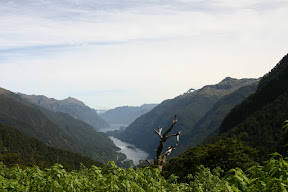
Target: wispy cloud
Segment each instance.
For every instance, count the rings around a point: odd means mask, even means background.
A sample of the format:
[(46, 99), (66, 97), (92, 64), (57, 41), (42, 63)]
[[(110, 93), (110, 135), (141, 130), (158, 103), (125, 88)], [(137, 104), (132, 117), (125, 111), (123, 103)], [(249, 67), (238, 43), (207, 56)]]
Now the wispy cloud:
[[(47, 46), (63, 44), (77, 44), (93, 42), (120, 41), (125, 41), (140, 38), (159, 38), (198, 34), (201, 32), (225, 30), (228, 28), (234, 29), (236, 25), (231, 21), (238, 22), (237, 14), (244, 14), (243, 22), (247, 15), (245, 11), (255, 12), (265, 10), (269, 7), (272, 9), (283, 8), (284, 5), (288, 6), (284, 1), (274, 1), (271, 8), (271, 1), (243, 0), (235, 1), (221, 0), (204, 1), (196, 0), (168, 0), (164, 2), (155, 0), (147, 1), (116, 0), (102, 1), (81, 0), (69, 1), (58, 1), (54, 0), (32, 1), (25, 0), (16, 2), (10, 1), (5, 1), (0, 4), (0, 26), (1, 30), (0, 35), (0, 49), (20, 47)], [(229, 19), (230, 15), (225, 15), (226, 10), (228, 13), (237, 16)], [(229, 22), (230, 26), (225, 25), (225, 22)], [(245, 27), (245, 25), (239, 25), (239, 27)], [(186, 12), (181, 11), (185, 8)], [(249, 24), (249, 17), (247, 21)]]
[[(75, 0), (23, 0), (19, 1), (3, 0), (0, 3), (0, 85), (12, 90), (38, 94), (46, 94), (55, 97), (62, 95), (73, 96), (76, 89), (84, 93), (91, 93), (91, 97), (83, 94), (82, 98), (90, 98), (88, 102), (92, 103), (92, 97), (96, 98), (99, 90), (136, 90), (132, 92), (123, 92), (117, 100), (122, 100), (122, 104), (126, 105), (129, 100), (134, 103), (147, 102), (159, 102), (164, 99), (175, 96), (192, 87), (197, 89), (202, 85), (219, 81), (226, 76), (245, 77), (259, 77), (272, 68), (279, 58), (288, 51), (288, 27), (285, 23), (288, 16), (288, 4), (286, 0), (212, 0), (208, 1), (200, 0)], [(102, 103), (109, 105), (108, 96), (102, 96)], [(16, 78), (11, 78), (12, 72)], [(20, 86), (19, 82), (26, 85)], [(155, 92), (157, 96), (151, 96)]]

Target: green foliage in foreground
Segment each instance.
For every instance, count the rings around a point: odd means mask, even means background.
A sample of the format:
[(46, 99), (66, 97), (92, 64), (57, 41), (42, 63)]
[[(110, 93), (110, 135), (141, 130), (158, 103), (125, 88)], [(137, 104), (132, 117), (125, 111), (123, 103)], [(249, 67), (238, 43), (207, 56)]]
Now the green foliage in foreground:
[(171, 175), (168, 179), (164, 179), (159, 170), (155, 168), (149, 168), (125, 169), (117, 167), (113, 161), (107, 166), (101, 168), (93, 166), (89, 169), (83, 166), (79, 171), (75, 171), (67, 172), (62, 165), (57, 164), (50, 168), (43, 171), (36, 166), (22, 169), (17, 166), (9, 168), (0, 161), (0, 191), (90, 191), (164, 191), (190, 191), (194, 192), (215, 191), (248, 191), (246, 192), (255, 191), (287, 191), (288, 179), (288, 158), (283, 158), (279, 153), (274, 153), (270, 159), (264, 166), (257, 166), (251, 167), (246, 174), (239, 168), (232, 169), (227, 173), (225, 177), (220, 178), (221, 169), (217, 168), (211, 171), (202, 165), (198, 166), (195, 174), (187, 176), (188, 183), (178, 183), (176, 175)]
[(100, 168), (93, 165), (90, 169), (83, 167), (81, 170), (77, 171), (66, 172), (61, 165), (57, 164), (50, 168), (43, 171), (36, 167), (29, 167), (24, 170), (18, 167), (8, 168), (4, 165), (0, 163), (0, 191), (102, 191), (176, 191), (189, 191), (189, 184), (176, 184), (176, 177), (166, 180), (162, 177), (158, 169), (143, 168), (133, 169), (125, 169), (117, 167), (114, 162), (111, 162), (109, 166)]

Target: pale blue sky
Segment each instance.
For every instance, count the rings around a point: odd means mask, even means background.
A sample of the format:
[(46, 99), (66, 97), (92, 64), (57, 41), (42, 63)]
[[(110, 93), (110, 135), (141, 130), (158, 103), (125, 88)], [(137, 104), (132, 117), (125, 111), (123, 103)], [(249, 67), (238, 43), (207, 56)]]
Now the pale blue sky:
[(53, 0), (0, 0), (0, 87), (16, 92), (30, 94), (45, 95), (52, 98), (61, 99), (71, 96), (83, 101), (87, 105), (94, 108), (103, 107), (111, 108), (126, 105), (140, 105), (146, 103), (159, 103), (166, 99), (173, 98), (191, 88), (200, 88), (207, 84), (214, 84), (229, 76), (237, 78), (257, 78), (262, 76), (276, 65), (279, 60), (287, 53), (288, 47), (288, 0), (212, 0), (208, 1), (200, 0)]

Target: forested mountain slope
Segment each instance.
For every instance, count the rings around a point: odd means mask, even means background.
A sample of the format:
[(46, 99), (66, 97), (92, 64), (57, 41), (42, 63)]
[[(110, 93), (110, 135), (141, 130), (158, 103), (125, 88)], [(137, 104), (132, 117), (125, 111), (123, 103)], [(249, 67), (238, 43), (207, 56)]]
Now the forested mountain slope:
[(212, 109), (205, 114), (186, 135), (181, 136), (181, 141), (182, 145), (174, 152), (173, 156), (178, 155), (182, 153), (189, 148), (194, 147), (201, 143), (208, 137), (216, 134), (219, 132), (219, 128), (222, 122), (225, 117), (231, 110), (234, 107), (256, 91), (258, 83), (258, 81), (252, 84), (244, 86), (229, 94), (223, 97), (218, 101), (215, 104)]
[(287, 147), (284, 147), (288, 140), (288, 135), (282, 128), (284, 121), (288, 119), (288, 54), (272, 70), (261, 79), (255, 93), (251, 95), (238, 105), (232, 109), (230, 113), (225, 117), (220, 127), (220, 133), (216, 136), (210, 138), (203, 144), (188, 150), (178, 157), (170, 159), (166, 167), (166, 171), (177, 175), (184, 179), (186, 175), (194, 171), (196, 167), (200, 164), (213, 168), (219, 166), (226, 171), (235, 167), (239, 167), (245, 170), (250, 166), (256, 162), (260, 163), (264, 160), (266, 160), (268, 155), (277, 151), (287, 157)]
[(103, 133), (98, 132), (90, 125), (74, 118), (67, 114), (59, 112), (53, 112), (37, 106), (35, 106), (27, 102), (18, 95), (2, 89), (0, 96), (0, 123), (14, 127), (24, 134), (31, 137), (35, 137), (39, 139), (43, 142), (51, 146), (64, 149), (88, 156), (93, 159), (104, 163), (113, 160), (121, 164), (121, 161), (125, 159), (125, 155), (114, 151), (116, 147), (112, 141)]
[(118, 135), (118, 138), (126, 142), (131, 143), (137, 147), (141, 148), (148, 152), (153, 157), (159, 142), (158, 137), (159, 136), (154, 133), (153, 128), (157, 129), (159, 126), (163, 127), (164, 131), (170, 127), (173, 116), (177, 115), (178, 122), (174, 129), (175, 132), (182, 131), (181, 135), (185, 135), (192, 129), (196, 122), (202, 118), (208, 111), (212, 109), (213, 105), (222, 97), (233, 92), (244, 85), (248, 85), (255, 82), (255, 79), (235, 79), (228, 77), (223, 80), (219, 83), (215, 85), (208, 85), (198, 90), (195, 90), (194, 92), (181, 95), (173, 99), (167, 100), (163, 102), (149, 112), (143, 115), (126, 128), (126, 130)]
[[(57, 146), (57, 147), (69, 150), (77, 149), (77, 144), (64, 132), (54, 123), (46, 118), (38, 109), (34, 108), (24, 101), (20, 98), (18, 99), (16, 94), (11, 93), (8, 95), (0, 95), (0, 123), (11, 126), (16, 128), (24, 134), (30, 137), (34, 137), (38, 138), (45, 143), (51, 146)], [(16, 100), (13, 97), (17, 98)]]
[(51, 99), (44, 96), (31, 95), (19, 94), (19, 95), (27, 101), (32, 104), (37, 105), (51, 111), (56, 112), (63, 112), (68, 114), (75, 118), (83, 121), (91, 125), (97, 130), (99, 130), (99, 128), (105, 128), (109, 127), (109, 125), (106, 121), (99, 117), (95, 110), (87, 106), (82, 102), (74, 98), (70, 97), (66, 99), (62, 100), (58, 100), (51, 98)]
[(87, 157), (82, 156), (76, 153), (64, 150), (49, 146), (45, 144), (39, 140), (35, 138), (30, 138), (26, 136), (20, 132), (15, 128), (0, 124), (0, 161), (2, 161), (7, 165), (11, 166), (17, 164), (21, 166), (29, 166), (36, 165), (42, 168), (46, 168), (51, 166), (57, 163), (61, 163), (66, 169), (79, 169), (81, 163), (86, 166), (96, 165), (100, 166), (101, 163), (94, 161)]
[(254, 147), (260, 151), (260, 158), (275, 151), (281, 152), (285, 155), (286, 151), (283, 147), (286, 141), (286, 135), (281, 128), (284, 121), (288, 119), (288, 55), (286, 55), (271, 71), (262, 78), (257, 89), (256, 93), (247, 98), (246, 100), (232, 110), (225, 118), (220, 127), (221, 135), (228, 136), (242, 133), (246, 133), (246, 137), (242, 138), (251, 146)]

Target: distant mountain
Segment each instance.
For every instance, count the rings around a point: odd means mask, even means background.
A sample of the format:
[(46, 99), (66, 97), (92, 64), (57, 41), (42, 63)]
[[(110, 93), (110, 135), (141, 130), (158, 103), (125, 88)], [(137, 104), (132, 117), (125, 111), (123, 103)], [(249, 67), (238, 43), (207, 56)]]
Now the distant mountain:
[(58, 100), (51, 98), (47, 98), (46, 96), (32, 95), (27, 95), (19, 93), (20, 96), (30, 103), (36, 105), (40, 106), (48, 110), (56, 112), (63, 112), (68, 114), (75, 118), (83, 121), (91, 125), (97, 130), (99, 130), (99, 128), (107, 128), (110, 126), (109, 125), (106, 121), (99, 117), (99, 116), (96, 112), (96, 111), (87, 106), (82, 102), (74, 98), (70, 97), (66, 99), (62, 100)]
[(157, 106), (157, 104), (145, 104), (139, 107), (133, 106), (129, 106), (117, 107), (117, 108), (106, 111), (105, 113), (99, 114), (101, 118), (102, 118), (108, 122), (110, 124), (125, 124), (129, 125), (130, 124), (137, 119), (137, 118), (153, 109), (153, 108)]
[(125, 159), (125, 155), (120, 153), (114, 152), (117, 148), (111, 140), (103, 133), (97, 132), (91, 125), (76, 119), (65, 113), (59, 112), (54, 112), (43, 108), (37, 105), (32, 105), (18, 95), (6, 90), (0, 89), (0, 123), (10, 126), (15, 128), (27, 136), (31, 137), (35, 137), (39, 139), (43, 142), (51, 146), (75, 152), (89, 157), (100, 162), (106, 163), (111, 160), (113, 160), (121, 164), (121, 161)]
[[(164, 101), (149, 112), (143, 115), (136, 120), (121, 133), (116, 135), (119, 139), (132, 144), (147, 151), (153, 158), (155, 150), (158, 145), (159, 141), (158, 135), (154, 134), (153, 128), (157, 129), (160, 125), (164, 130), (169, 128), (172, 122), (172, 118), (177, 115), (178, 122), (174, 129), (175, 132), (182, 131), (182, 137), (189, 133), (194, 126), (196, 122), (200, 120), (209, 110), (211, 110), (215, 103), (224, 96), (233, 92), (239, 88), (256, 82), (256, 79), (240, 79), (240, 80), (227, 77), (219, 83), (215, 85), (208, 85), (198, 90), (194, 90), (193, 92), (184, 94), (172, 99)], [(172, 140), (170, 144), (175, 143)]]
[(97, 113), (99, 115), (106, 112), (107, 111), (109, 110), (103, 109), (94, 109)]
[(11, 166), (17, 164), (20, 166), (27, 166), (36, 165), (42, 168), (46, 168), (58, 163), (62, 164), (65, 168), (70, 170), (79, 169), (81, 164), (82, 164), (88, 167), (92, 165), (96, 165), (98, 166), (102, 165), (101, 163), (94, 161), (87, 157), (82, 156), (76, 153), (61, 149), (59, 149), (47, 145), (35, 138), (30, 138), (26, 136), (16, 129), (12, 127), (6, 126), (0, 123), (0, 161), (4, 162), (6, 165)]

